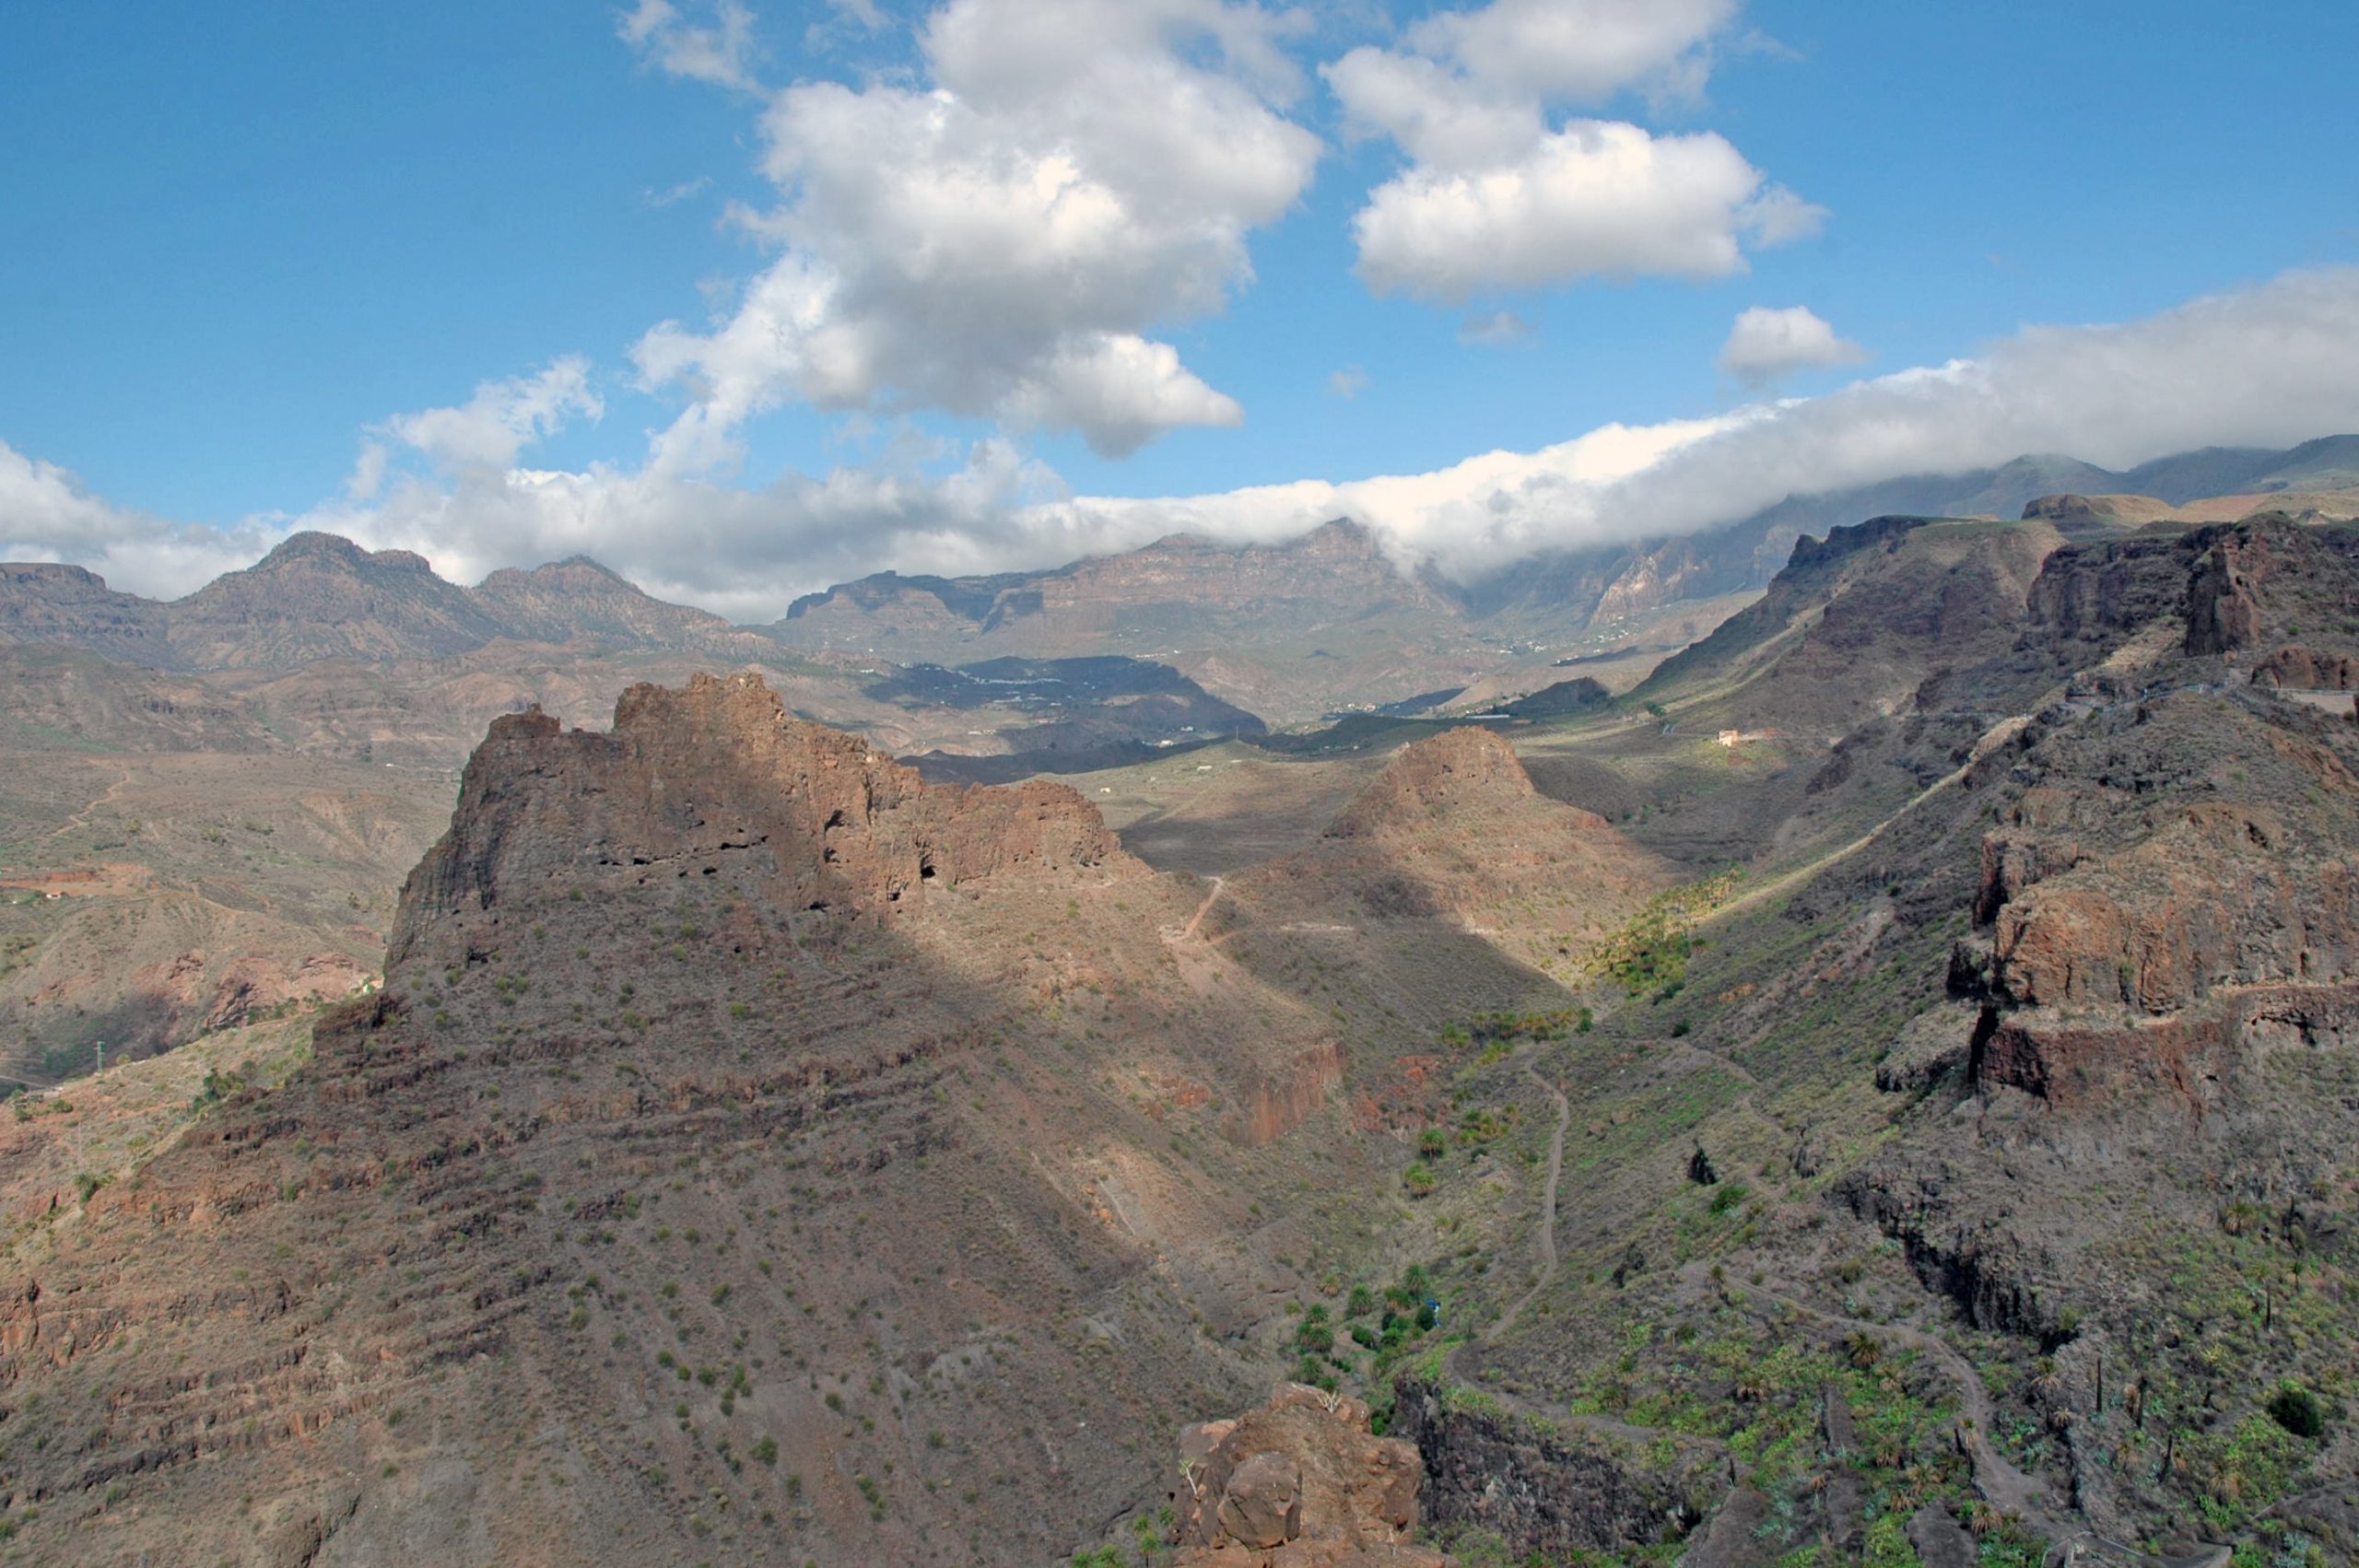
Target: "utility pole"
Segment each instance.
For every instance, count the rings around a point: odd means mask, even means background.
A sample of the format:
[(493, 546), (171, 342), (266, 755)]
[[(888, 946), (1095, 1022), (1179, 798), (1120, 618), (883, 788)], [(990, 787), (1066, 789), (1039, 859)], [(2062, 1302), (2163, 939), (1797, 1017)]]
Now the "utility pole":
[(96, 1046), (96, 1073), (102, 1073), (104, 1070), (104, 1055), (105, 1046), (103, 1040), (99, 1040)]

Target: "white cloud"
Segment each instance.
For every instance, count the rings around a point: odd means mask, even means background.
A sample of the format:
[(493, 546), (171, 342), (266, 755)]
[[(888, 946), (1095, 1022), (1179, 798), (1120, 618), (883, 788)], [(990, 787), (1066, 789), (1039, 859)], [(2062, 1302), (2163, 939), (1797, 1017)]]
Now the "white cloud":
[(116, 506), (91, 493), (74, 474), (53, 463), (32, 458), (0, 440), (0, 561), (68, 561), (95, 569), (118, 590), (167, 598), (184, 593), (222, 572), (251, 564), (275, 542), (279, 531), (264, 521), (225, 530), (172, 521)]
[(2205, 445), (2281, 446), (2359, 427), (2359, 266), (2297, 271), (2120, 325), (2028, 327), (1973, 358), (1865, 380), (1825, 396), (1755, 404), (1717, 418), (1634, 428), (1614, 426), (1532, 454), (1495, 452), (1434, 474), (1268, 487), (1173, 500), (1076, 499), (1061, 505), (1062, 532), (1135, 540), (1180, 527), (1226, 540), (1281, 538), (1332, 515), (1350, 514), (1379, 530), (1405, 559), (1431, 559), (1452, 576), (1475, 576), (1538, 550), (1694, 532), (1735, 522), (1790, 496), (1841, 489), (1903, 476), (1963, 472), (2039, 451), (2061, 451), (2115, 470)]
[(633, 356), (649, 384), (679, 383), (693, 402), (668, 450), (679, 463), (724, 462), (744, 417), (792, 398), (834, 410), (914, 407), (1076, 428), (1102, 451), (1122, 453), (1176, 426), (1236, 424), (1242, 411), (1180, 365), (1175, 348), (1146, 336), (1160, 323), (1214, 313), (1250, 274), (1247, 234), (1283, 216), (1307, 186), (1320, 144), (1282, 111), (1299, 82), (1280, 44), (1300, 26), (1292, 14), (1225, 0), (952, 0), (933, 14), (919, 36), (925, 85), (803, 83), (775, 95), (764, 115), (764, 170), (782, 193), (780, 207), (747, 223), (783, 250), (729, 315), (700, 329), (666, 322), (645, 335)]
[(1329, 375), (1327, 385), (1330, 394), (1347, 401), (1355, 399), (1370, 382), (1370, 378), (1362, 367), (1356, 364), (1350, 364), (1338, 369)]
[(1783, 309), (1751, 307), (1738, 315), (1719, 357), (1719, 369), (1750, 386), (1766, 385), (1797, 369), (1857, 364), (1870, 356), (1858, 343), (1839, 337), (1830, 324), (1804, 306)]
[(700, 175), (662, 189), (651, 187), (642, 193), (641, 200), (649, 208), (661, 209), (692, 198), (711, 188), (713, 181), (710, 175)]
[(355, 476), (355, 487), (373, 492), (377, 483), (359, 484), (364, 477), (381, 481), (385, 453), (382, 443), (389, 440), (416, 451), (434, 465), (446, 469), (511, 466), (525, 447), (558, 430), (574, 415), (600, 418), (604, 402), (592, 383), (589, 364), (580, 357), (567, 355), (533, 376), (480, 382), (468, 404), (393, 416), (374, 427)]
[(1577, 120), (1539, 140), (1519, 162), (1470, 170), (1418, 167), (1377, 188), (1354, 220), (1361, 275), (1373, 289), (1458, 301), (1483, 288), (1535, 287), (1590, 276), (1624, 279), (1645, 274), (1710, 279), (1743, 269), (1741, 237), (1759, 231), (1751, 216), (1764, 179), (1727, 141), (1711, 132), (1659, 138), (1630, 123)]
[(1411, 28), (1407, 41), (1420, 55), (1455, 61), (1468, 76), (1536, 99), (1597, 102), (1627, 87), (1672, 76), (1688, 80), (1708, 41), (1734, 20), (1738, 0), (1494, 0), (1494, 4), (1471, 12), (1440, 11)]
[(1712, 41), (1735, 18), (1737, 0), (1498, 0), (1481, 10), (1439, 12), (1409, 29), (1402, 50), (1361, 46), (1322, 69), (1354, 135), (1389, 136), (1411, 159), (1408, 169), (1376, 188), (1354, 221), (1361, 275), (1372, 289), (1455, 301), (1479, 290), (1652, 275), (1709, 279), (1743, 270), (1746, 249), (1787, 243), (1817, 231), (1825, 212), (1764, 177), (1726, 139), (1708, 132), (1661, 136), (1629, 122), (1581, 117), (1552, 123), (1555, 105), (1602, 102), (1634, 86), (1661, 96), (1700, 91)]
[(639, 53), (643, 62), (672, 76), (744, 90), (757, 90), (751, 68), (758, 56), (751, 15), (738, 0), (716, 0), (710, 24), (691, 24), (669, 0), (639, 0), (635, 7), (617, 20), (617, 35)]
[(342, 532), (373, 547), (414, 549), (453, 580), (473, 581), (501, 567), (533, 565), (579, 553), (593, 556), (659, 596), (748, 620), (772, 619), (800, 591), (896, 562), (927, 562), (945, 570), (982, 570), (1044, 540), (1027, 509), (1062, 491), (1054, 474), (997, 438), (980, 442), (947, 474), (924, 464), (931, 443), (868, 466), (844, 466), (818, 477), (790, 472), (768, 486), (742, 488), (648, 468), (634, 473), (597, 466), (580, 472), (475, 470), (441, 485), (418, 475), (403, 478), (374, 504), (331, 503), (281, 526)]
[(1534, 324), (1520, 314), (1509, 310), (1499, 310), (1469, 317), (1461, 322), (1456, 334), (1458, 343), (1468, 345), (1504, 346), (1526, 341), (1535, 332)]
[(1232, 398), (1217, 392), (1181, 366), (1175, 347), (1126, 333), (1100, 333), (1067, 337), (1003, 396), (1001, 406), (1003, 416), (1020, 426), (1049, 426), (1081, 429), (1101, 451), (1122, 451), (1135, 449), (1166, 430), (1181, 426), (1235, 426), (1242, 423), (1243, 410)]

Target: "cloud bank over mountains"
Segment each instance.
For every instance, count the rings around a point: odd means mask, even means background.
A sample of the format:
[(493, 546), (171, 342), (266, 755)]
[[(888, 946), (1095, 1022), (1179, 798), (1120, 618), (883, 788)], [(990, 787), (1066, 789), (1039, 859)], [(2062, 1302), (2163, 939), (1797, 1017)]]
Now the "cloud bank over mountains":
[[(227, 531), (182, 525), (111, 508), (61, 470), (0, 445), (0, 555), (81, 560), (126, 589), (174, 594), (252, 558), (292, 528), (330, 528), (380, 547), (414, 548), (457, 579), (586, 551), (660, 593), (748, 619), (775, 617), (794, 594), (882, 568), (951, 573), (1035, 567), (1133, 546), (1179, 530), (1233, 543), (1285, 539), (1341, 514), (1368, 522), (1400, 556), (1470, 578), (1536, 550), (1686, 533), (1734, 521), (1788, 496), (1992, 464), (2034, 451), (2058, 451), (2115, 468), (2208, 443), (2280, 446), (2359, 426), (2359, 267), (2304, 270), (2123, 324), (2032, 327), (1969, 358), (1874, 377), (1821, 396), (1760, 402), (1704, 419), (1602, 428), (1534, 452), (1487, 452), (1435, 473), (1298, 482), (1178, 498), (1066, 497), (1056, 475), (1000, 438), (977, 442), (947, 474), (910, 460), (746, 488), (646, 469), (551, 472), (479, 463), (450, 473), (405, 473), (367, 501), (342, 497), (300, 516), (252, 521)], [(385, 422), (380, 440), (430, 439), (446, 456), (493, 448), (564, 399), (565, 371), (557, 367), (511, 387), (483, 390), (465, 406)]]

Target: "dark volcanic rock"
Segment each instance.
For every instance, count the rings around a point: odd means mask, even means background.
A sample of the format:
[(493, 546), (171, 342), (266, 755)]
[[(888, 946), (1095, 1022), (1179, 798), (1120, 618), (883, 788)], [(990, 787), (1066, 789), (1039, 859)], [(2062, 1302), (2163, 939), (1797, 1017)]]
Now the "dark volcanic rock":
[(1605, 1439), (1572, 1440), (1498, 1411), (1453, 1408), (1437, 1388), (1405, 1378), (1398, 1386), (1392, 1430), (1417, 1446), (1427, 1474), (1425, 1515), (1441, 1528), (1491, 1530), (1506, 1540), (1516, 1556), (1614, 1549), (1672, 1539), (1696, 1523), (1727, 1485), (1726, 1469), (1700, 1449), (1680, 1448), (1670, 1470), (1654, 1469)]

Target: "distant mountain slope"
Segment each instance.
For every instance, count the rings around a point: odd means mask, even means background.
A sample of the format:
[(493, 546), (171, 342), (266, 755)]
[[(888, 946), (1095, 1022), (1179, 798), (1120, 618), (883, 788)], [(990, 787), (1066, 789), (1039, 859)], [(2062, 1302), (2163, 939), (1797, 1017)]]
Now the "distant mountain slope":
[(1422, 613), (1453, 620), (1459, 608), (1449, 590), (1402, 575), (1371, 531), (1349, 520), (1336, 520), (1284, 544), (1229, 547), (1180, 533), (1121, 555), (1086, 558), (1048, 571), (951, 579), (880, 574), (798, 600), (772, 632), (795, 647), (869, 647), (880, 638), (955, 638), (961, 646), (987, 643), (996, 651), (1039, 656), (1069, 655), (1108, 637), (1149, 649), (1161, 638), (1201, 637), (1207, 628), (1247, 627), (1263, 640), (1315, 635), (1341, 622)]
[(779, 623), (755, 629), (657, 599), (582, 556), (527, 570), (500, 570), (473, 589), (448, 581), (407, 551), (370, 552), (331, 534), (297, 533), (259, 562), (169, 604), (118, 592), (78, 567), (0, 565), (0, 639), (64, 645), (158, 669), (288, 671), (324, 660), (392, 661), (449, 659), (504, 639), (683, 654), (730, 663), (775, 661), (777, 650), (951, 667), (998, 659), (1141, 658), (1169, 664), (1218, 699), (1279, 725), (1462, 687), (1632, 638), (1656, 611), (1766, 586), (1798, 539), (1877, 515), (2016, 518), (2031, 501), (2060, 495), (2150, 497), (2176, 507), (2205, 498), (2329, 491), (2359, 484), (2359, 436), (2333, 436), (2283, 451), (2206, 448), (2115, 473), (2064, 455), (2033, 455), (1964, 474), (1919, 476), (1789, 498), (1719, 531), (1540, 553), (1463, 585), (1395, 561), (1371, 529), (1341, 518), (1285, 544), (1228, 546), (1180, 533), (1133, 550), (1038, 570), (956, 578), (876, 574), (799, 599)]
[(494, 572), (475, 590), (474, 598), (496, 615), (506, 636), (551, 643), (587, 636), (633, 645), (679, 649), (743, 636), (719, 614), (660, 601), (594, 560), (579, 555), (528, 570), (511, 568)]
[(593, 642), (611, 650), (687, 652), (735, 661), (758, 656), (776, 645), (712, 614), (659, 601), (597, 563), (580, 556), (526, 570), (503, 569), (473, 590), (438, 576), (425, 558), (403, 550), (370, 552), (338, 535), (311, 532), (290, 535), (252, 567), (226, 574), (181, 600), (164, 603), (108, 589), (102, 579), (76, 566), (0, 564), (0, 640), (83, 649), (120, 661), (156, 669), (288, 671), (330, 659), (383, 663), (452, 658), (501, 640), (564, 644)]
[(0, 641), (71, 646), (136, 664), (169, 665), (176, 662), (168, 648), (163, 604), (109, 589), (101, 578), (78, 566), (42, 563), (0, 563)]
[(798, 651), (868, 654), (902, 662), (959, 664), (996, 658), (1056, 659), (1117, 654), (1169, 662), (1224, 700), (1280, 723), (1309, 719), (1344, 703), (1386, 701), (1468, 681), (1508, 657), (1496, 639), (1471, 626), (1454, 587), (1402, 571), (1369, 529), (1339, 519), (1285, 544), (1231, 547), (1177, 534), (1133, 551), (1077, 561), (1048, 570), (951, 579), (878, 574), (799, 600), (768, 632)]
[(2330, 437), (2283, 451), (2209, 448), (2118, 473), (2064, 455), (2036, 454), (1960, 474), (1909, 476), (1864, 486), (1791, 497), (1722, 530), (1539, 553), (1464, 585), (1400, 568), (1368, 529), (1341, 519), (1285, 544), (1224, 546), (1180, 534), (1133, 551), (1039, 570), (953, 579), (878, 574), (804, 597), (768, 631), (790, 646), (954, 664), (992, 656), (1062, 657), (1121, 652), (1166, 660), (1219, 696), (1285, 724), (1344, 707), (1379, 707), (1588, 645), (1666, 605), (1761, 588), (1779, 570), (1797, 539), (1883, 515), (2013, 519), (2045, 496), (2136, 493), (2180, 505), (2208, 497), (2340, 487), (2359, 473), (2359, 437)]
[(456, 654), (502, 636), (501, 624), (464, 589), (439, 578), (423, 557), (405, 551), (368, 552), (339, 536), (307, 532), (290, 536), (252, 567), (225, 575), (166, 609), (170, 636), (176, 660), (193, 668), (288, 667), (326, 658), (381, 659)]

